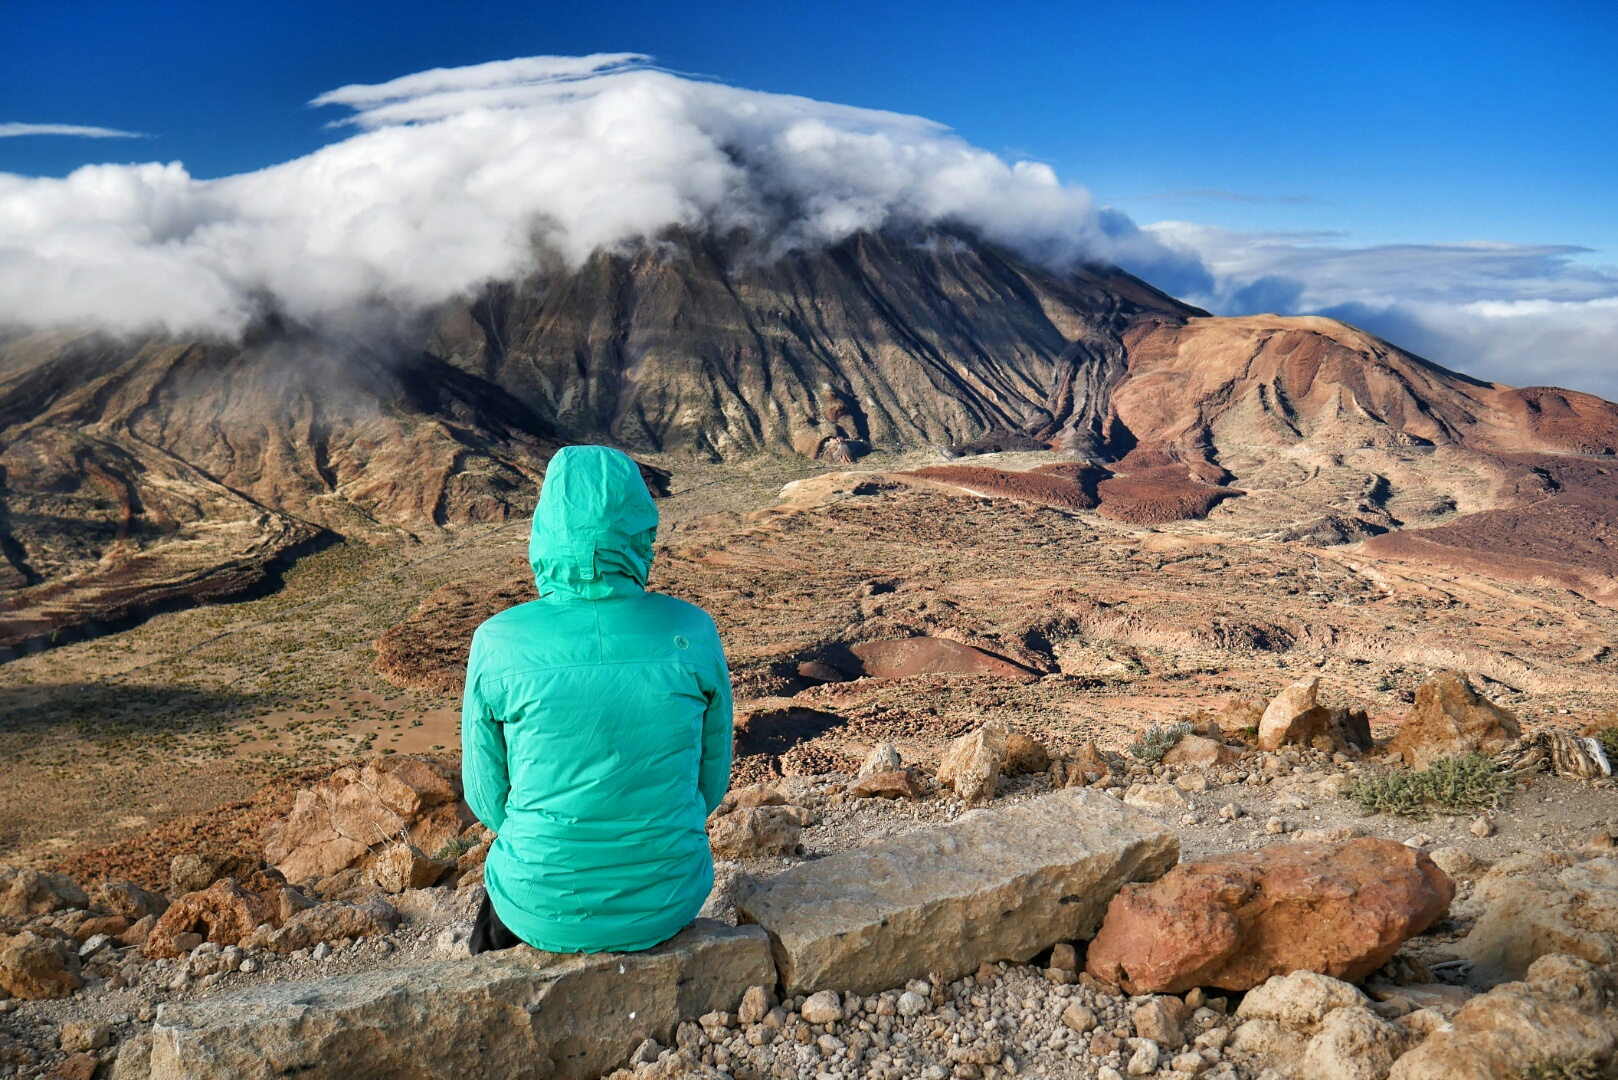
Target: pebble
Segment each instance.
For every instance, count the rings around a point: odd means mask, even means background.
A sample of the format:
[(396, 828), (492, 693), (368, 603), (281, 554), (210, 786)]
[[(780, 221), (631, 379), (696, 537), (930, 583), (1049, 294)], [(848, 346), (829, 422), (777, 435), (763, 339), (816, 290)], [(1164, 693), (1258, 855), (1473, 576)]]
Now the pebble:
[(325, 960), (331, 956), (333, 951), (330, 945), (324, 942), (320, 942), (314, 948), (312, 954), (312, 958), (317, 961), (321, 961)]
[(1486, 838), (1495, 832), (1493, 824), (1487, 816), (1480, 816), (1468, 827), (1468, 832), (1475, 837)]

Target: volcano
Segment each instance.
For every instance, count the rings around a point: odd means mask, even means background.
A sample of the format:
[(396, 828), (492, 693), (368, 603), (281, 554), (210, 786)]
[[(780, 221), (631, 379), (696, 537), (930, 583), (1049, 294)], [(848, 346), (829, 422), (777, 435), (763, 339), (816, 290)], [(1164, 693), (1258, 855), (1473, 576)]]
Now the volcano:
[[(549, 455), (564, 442), (607, 442), (664, 464), (774, 454), (847, 463), (866, 453), (938, 450), (943, 458), (1007, 449), (1049, 452), (1057, 480), (1087, 490), (1067, 503), (1147, 525), (1200, 517), (1322, 544), (1373, 540), (1398, 557), (1509, 563), (1533, 542), (1551, 504), (1560, 535), (1580, 535), (1618, 502), (1604, 461), (1618, 451), (1618, 407), (1589, 395), (1543, 388), (1519, 390), (1452, 373), (1348, 325), (1322, 318), (1215, 318), (1112, 266), (1053, 271), (957, 232), (859, 234), (833, 246), (763, 260), (749, 246), (683, 233), (631, 252), (600, 252), (578, 268), (550, 267), (377, 333), (292, 327), (268, 320), (241, 342), (113, 339), (95, 332), (12, 333), (0, 345), (0, 646), (14, 651), (116, 626), (167, 606), (226, 598), (263, 588), (289, 559), (336, 536), (427, 535), (530, 511)], [(1571, 560), (1549, 551), (1534, 574), (1608, 599), (1617, 563), (1604, 541), (1583, 538)]]

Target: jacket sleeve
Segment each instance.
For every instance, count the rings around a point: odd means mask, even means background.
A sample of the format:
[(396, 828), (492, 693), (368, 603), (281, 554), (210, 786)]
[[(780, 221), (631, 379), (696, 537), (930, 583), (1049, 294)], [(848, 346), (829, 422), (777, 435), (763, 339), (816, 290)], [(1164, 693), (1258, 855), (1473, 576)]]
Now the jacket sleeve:
[(474, 636), (463, 699), (462, 735), (463, 784), (467, 802), (479, 820), (497, 835), (503, 826), (510, 786), (503, 724), (497, 721), (485, 701), (480, 683), (479, 642)]
[(704, 799), (707, 813), (711, 814), (718, 806), (728, 789), (732, 762), (732, 692), (728, 667), (721, 648), (715, 686), (709, 694), (703, 720), (702, 751), (698, 777), (698, 787)]

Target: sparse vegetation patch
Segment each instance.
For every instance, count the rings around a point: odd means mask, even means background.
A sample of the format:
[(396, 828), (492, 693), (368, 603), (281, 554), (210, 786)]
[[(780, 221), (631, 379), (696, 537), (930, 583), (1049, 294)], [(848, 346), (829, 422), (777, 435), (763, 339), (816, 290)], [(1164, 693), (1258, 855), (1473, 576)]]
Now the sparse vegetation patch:
[(1491, 760), (1483, 755), (1470, 754), (1458, 757), (1440, 759), (1424, 769), (1412, 772), (1397, 772), (1355, 780), (1343, 788), (1343, 795), (1369, 812), (1421, 817), (1435, 810), (1453, 812), (1498, 807), (1508, 782), (1495, 769)]
[(1150, 763), (1156, 763), (1185, 736), (1192, 733), (1192, 726), (1184, 721), (1164, 727), (1152, 724), (1141, 737), (1129, 747), (1130, 753), (1139, 760)]

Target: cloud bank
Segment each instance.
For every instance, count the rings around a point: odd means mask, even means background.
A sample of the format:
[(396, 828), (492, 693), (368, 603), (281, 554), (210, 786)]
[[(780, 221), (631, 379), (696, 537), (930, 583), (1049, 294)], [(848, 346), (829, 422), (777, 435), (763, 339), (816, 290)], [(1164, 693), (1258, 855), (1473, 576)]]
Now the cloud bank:
[(1571, 246), (1492, 243), (1350, 246), (1334, 235), (1236, 232), (1183, 222), (1158, 222), (1142, 230), (1207, 273), (1175, 283), (1187, 299), (1220, 314), (1324, 314), (1363, 327), (1407, 349), (1468, 374), (1515, 385), (1547, 384), (1582, 389), (1618, 401), (1618, 268), (1593, 266), (1578, 261), (1587, 250)]
[(307, 322), (369, 304), (412, 310), (521, 273), (533, 264), (536, 242), (575, 265), (600, 248), (630, 244), (676, 227), (744, 230), (778, 250), (837, 241), (855, 232), (902, 224), (954, 224), (1053, 265), (1081, 259), (1172, 258), (1154, 239), (1130, 227), (1115, 235), (1083, 187), (1061, 183), (1045, 164), (1004, 161), (925, 119), (725, 86), (650, 68), (643, 57), (621, 54), (573, 58), (537, 57), (419, 73), (374, 86), (347, 86), (318, 97), (313, 105), (347, 107), (354, 134), (305, 157), (256, 172), (204, 182), (177, 164), (87, 166), (60, 180), (0, 174), (0, 322), (237, 334), (268, 309)]
[[(605, 54), (583, 57), (531, 57), (413, 74), (377, 85), (348, 85), (321, 95), (311, 105), (346, 110), (332, 125), (346, 137), (306, 156), (264, 170), (212, 180), (196, 180), (180, 163), (88, 166), (60, 179), (0, 174), (0, 327), (95, 326), (116, 332), (237, 335), (269, 312), (314, 326), (361, 311), (413, 312), (531, 270), (538, 250), (576, 265), (598, 249), (630, 246), (674, 228), (746, 231), (766, 254), (836, 242), (859, 230), (940, 225), (969, 230), (1055, 268), (1086, 260), (1117, 262), (1159, 286), (1221, 314), (1318, 312), (1335, 315), (1457, 369), (1518, 384), (1552, 381), (1618, 398), (1618, 272), (1579, 264), (1579, 248), (1488, 244), (1352, 247), (1327, 234), (1238, 233), (1174, 220), (1142, 226), (1037, 162), (1005, 161), (923, 118), (736, 88), (658, 70), (639, 54)], [(60, 133), (112, 138), (132, 133), (70, 125), (4, 124), (0, 136)], [(1239, 192), (1173, 193), (1247, 201)]]

